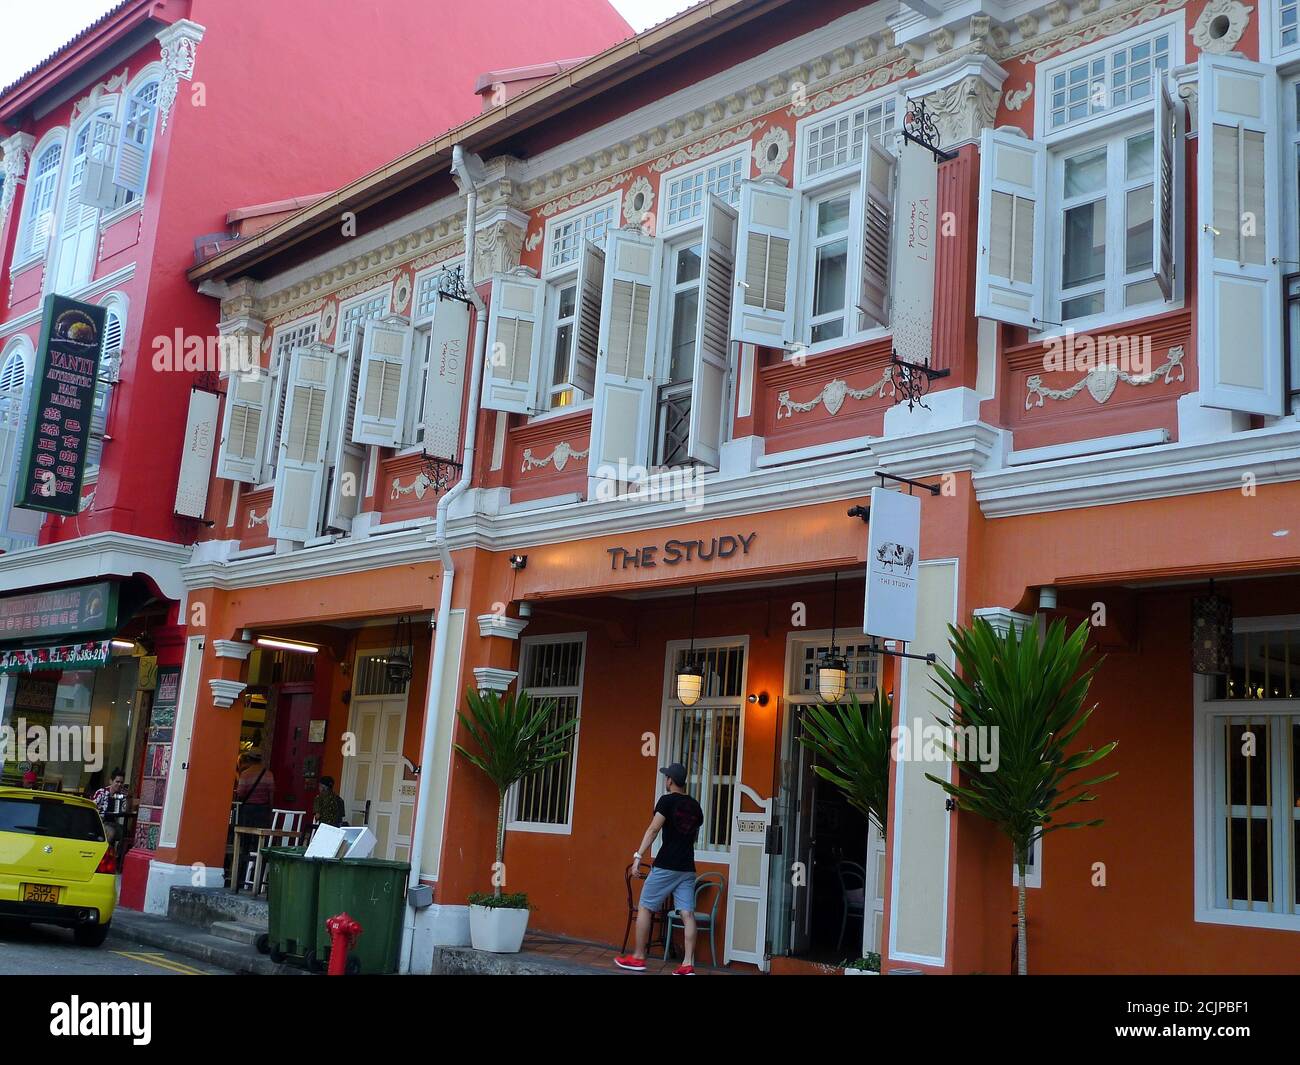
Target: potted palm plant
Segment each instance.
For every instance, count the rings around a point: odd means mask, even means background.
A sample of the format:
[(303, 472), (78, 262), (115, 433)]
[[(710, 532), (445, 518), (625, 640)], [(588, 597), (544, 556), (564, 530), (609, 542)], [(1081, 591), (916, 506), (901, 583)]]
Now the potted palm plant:
[(471, 942), (474, 948), (497, 953), (514, 953), (520, 950), (527, 927), (529, 908), (526, 893), (503, 894), (506, 809), (508, 792), (515, 784), (568, 755), (568, 741), (577, 726), (577, 718), (555, 725), (551, 722), (556, 708), (554, 701), (535, 702), (525, 693), (480, 692), (467, 690), (468, 712), (456, 712), (460, 722), (477, 747), (475, 753), (456, 743), (456, 750), (489, 778), (498, 792), (498, 806), (493, 890), (491, 894), (474, 894), (469, 897)]
[(988, 728), (997, 739), (998, 755), (995, 768), (970, 759), (972, 744), (945, 745), (945, 752), (959, 767), (958, 783), (929, 774), (928, 778), (944, 789), (962, 810), (973, 812), (992, 822), (1010, 839), (1018, 878), (1017, 937), (1019, 975), (1027, 975), (1026, 904), (1026, 866), (1033, 843), (1056, 829), (1100, 826), (1102, 819), (1062, 822), (1056, 819), (1062, 810), (1097, 799), (1089, 789), (1118, 775), (1111, 773), (1076, 782), (1070, 777), (1097, 764), (1117, 746), (1115, 742), (1070, 753), (1067, 749), (1089, 719), (1096, 705), (1085, 707), (1090, 685), (1101, 661), (1089, 661), (1086, 621), (1067, 637), (1064, 621), (1055, 621), (1040, 638), (1038, 627), (1029, 624), (1021, 637), (1011, 625), (1003, 635), (982, 618), (966, 629), (949, 627), (958, 673), (937, 662), (938, 697), (948, 705), (952, 729)]

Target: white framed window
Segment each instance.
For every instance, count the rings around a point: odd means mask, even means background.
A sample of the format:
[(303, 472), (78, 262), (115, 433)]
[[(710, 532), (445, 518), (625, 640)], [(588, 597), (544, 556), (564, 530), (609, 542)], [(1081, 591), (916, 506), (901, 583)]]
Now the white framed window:
[[(554, 703), (545, 731), (549, 731), (580, 719), (586, 642), (586, 633), (524, 637), (521, 645), (520, 689), (538, 702)], [(571, 832), (579, 727), (566, 739), (566, 756), (552, 763), (540, 772), (519, 782), (511, 792), (509, 828), (513, 830), (560, 833)]]
[(271, 372), (270, 394), (273, 398), (273, 410), (266, 442), (265, 470), (268, 481), (273, 479), (279, 451), (279, 439), (286, 402), (288, 374), (291, 354), (296, 348), (308, 346), (315, 343), (319, 334), (319, 315), (314, 315), (277, 328), (273, 336), (270, 368)]
[(850, 185), (807, 200), (804, 241), (805, 256), (803, 264), (805, 321), (808, 343), (814, 346), (843, 338), (852, 333), (850, 293), (852, 234), (861, 226), (856, 224), (858, 213), (856, 189)]
[(580, 398), (572, 384), (573, 338), (577, 320), (578, 279), (575, 273), (553, 283), (549, 295), (549, 326), (546, 342), (546, 352), (551, 369), (542, 399), (544, 409), (554, 410), (571, 406)]
[(689, 462), (689, 429), (698, 328), (702, 258), (702, 239), (698, 232), (666, 244), (662, 292), (663, 337), (667, 338), (660, 353), (656, 405), (656, 433), (653, 457), (656, 465), (667, 467), (683, 466)]
[(35, 546), (36, 538), (44, 517), (42, 513), (12, 506), (18, 485), (17, 473), (22, 451), (23, 431), (31, 385), (31, 376), (35, 353), (29, 338), (20, 334), (9, 341), (0, 360), (0, 546), (8, 553)]
[(1144, 31), (1141, 35), (1108, 44), (1099, 50), (1090, 50), (1081, 58), (1070, 56), (1065, 61), (1053, 64), (1042, 74), (1049, 94), (1046, 105), (1047, 125), (1043, 128), (1050, 132), (1074, 126), (1096, 116), (1152, 101), (1158, 79), (1176, 65), (1173, 61), (1175, 30), (1169, 26), (1156, 32)]
[(789, 638), (788, 687), (787, 698), (799, 701), (820, 701), (818, 686), (818, 663), (824, 655), (831, 653), (847, 662), (846, 690), (857, 694), (860, 702), (873, 702), (880, 678), (881, 649), (870, 640), (839, 632), (833, 649), (830, 643), (831, 632), (827, 631)]
[(128, 180), (131, 187), (121, 187), (118, 194), (119, 206), (123, 207), (142, 199), (147, 186), (158, 113), (159, 79), (151, 77), (133, 88), (125, 102), (122, 129), (122, 147), (119, 152), (130, 152), (122, 158), (131, 160), (130, 173), (123, 175), (120, 163), (118, 177)]
[(101, 109), (84, 120), (73, 137), (59, 216), (53, 291), (67, 296), (88, 284), (93, 276), (100, 209), (86, 200), (94, 191), (86, 183), (102, 183), (104, 167), (110, 164), (116, 136), (115, 105)]
[[(743, 751), (743, 730), (748, 638), (738, 637), (697, 642), (692, 653), (689, 641), (670, 641), (666, 654), (665, 697), (660, 764), (679, 762), (687, 768), (687, 791), (700, 803), (705, 817), (694, 847), (697, 853), (729, 853), (731, 846), (732, 818)], [(703, 669), (704, 683), (700, 700), (692, 706), (684, 706), (676, 699), (674, 677), (691, 654)], [(656, 773), (656, 794), (662, 790), (662, 777)]]
[(334, 348), (338, 350), (347, 350), (353, 335), (360, 323), (370, 320), (378, 320), (388, 312), (391, 297), (390, 288), (387, 286), (366, 294), (344, 304), (340, 307)]
[(1223, 677), (1195, 677), (1196, 920), (1205, 922), (1300, 930), (1300, 616), (1236, 619), (1231, 671)]
[(548, 220), (545, 230), (543, 275), (549, 277), (552, 273), (575, 267), (584, 243), (591, 242), (603, 247), (605, 236), (609, 230), (615, 228), (621, 201), (621, 193), (616, 193), (603, 199)]
[(55, 214), (55, 207), (64, 150), (63, 135), (59, 134), (56, 139), (37, 150), (30, 165), (16, 260), (20, 263), (31, 261), (44, 255), (49, 241)]
[(101, 301), (106, 310), (106, 318), (100, 376), (97, 381), (91, 419), (91, 429), (88, 441), (85, 477), (95, 477), (101, 464), (114, 387), (114, 378), (121, 363), (126, 322), (124, 298), (116, 293)]
[(1279, 6), (1278, 39), (1279, 50), (1288, 50), (1300, 44), (1300, 0), (1280, 0)]
[(705, 205), (711, 194), (734, 207), (739, 204), (742, 181), (749, 176), (750, 141), (735, 148), (710, 156), (703, 160), (666, 172), (660, 179), (660, 212), (658, 234), (665, 237), (689, 226), (702, 224)]
[(863, 160), (864, 145), (869, 137), (887, 148), (890, 140), (887, 135), (896, 129), (897, 97), (891, 94), (871, 102), (855, 101), (801, 122), (797, 130), (798, 166), (796, 170), (805, 186), (810, 180), (860, 166)]
[(1153, 245), (1156, 171), (1155, 138), (1148, 119), (1109, 133), (1104, 138), (1052, 152), (1050, 186), (1059, 210), (1050, 212), (1055, 224), (1048, 245), (1058, 250), (1052, 260), (1057, 263), (1055, 296), (1061, 324), (1163, 303), (1164, 295), (1155, 274)]

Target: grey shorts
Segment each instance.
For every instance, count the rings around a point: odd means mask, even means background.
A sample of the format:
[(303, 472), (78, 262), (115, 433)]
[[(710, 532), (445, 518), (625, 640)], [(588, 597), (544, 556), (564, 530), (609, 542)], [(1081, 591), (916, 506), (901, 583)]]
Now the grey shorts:
[(652, 868), (646, 880), (640, 896), (639, 907), (655, 912), (659, 910), (665, 899), (671, 895), (674, 902), (674, 908), (680, 911), (693, 912), (694, 906), (694, 884), (696, 873), (657, 868)]

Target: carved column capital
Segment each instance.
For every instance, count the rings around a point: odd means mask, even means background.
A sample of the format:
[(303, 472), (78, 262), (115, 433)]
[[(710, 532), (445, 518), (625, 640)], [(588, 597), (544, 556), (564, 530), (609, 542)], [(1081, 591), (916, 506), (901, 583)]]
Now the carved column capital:
[(203, 38), (206, 29), (201, 25), (188, 19), (181, 19), (157, 33), (156, 39), (160, 42), (162, 63), (164, 70), (159, 86), (158, 107), (160, 114), (160, 132), (165, 132), (171, 111), (177, 97), (179, 80), (192, 80), (196, 59), (197, 45)]
[(0, 142), (0, 152), (4, 152), (0, 172), (3, 176), (3, 185), (0, 189), (0, 230), (4, 229), (16, 194), (17, 186), (25, 177), (30, 154), (35, 142), (30, 134), (20, 132), (14, 134)]

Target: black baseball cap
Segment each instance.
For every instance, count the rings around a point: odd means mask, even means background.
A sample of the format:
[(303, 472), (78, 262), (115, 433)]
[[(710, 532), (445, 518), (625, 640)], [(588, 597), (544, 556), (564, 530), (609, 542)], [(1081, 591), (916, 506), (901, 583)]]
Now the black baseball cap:
[(675, 762), (666, 767), (660, 769), (659, 772), (667, 778), (675, 783), (680, 787), (684, 787), (686, 782), (687, 771), (684, 765)]

